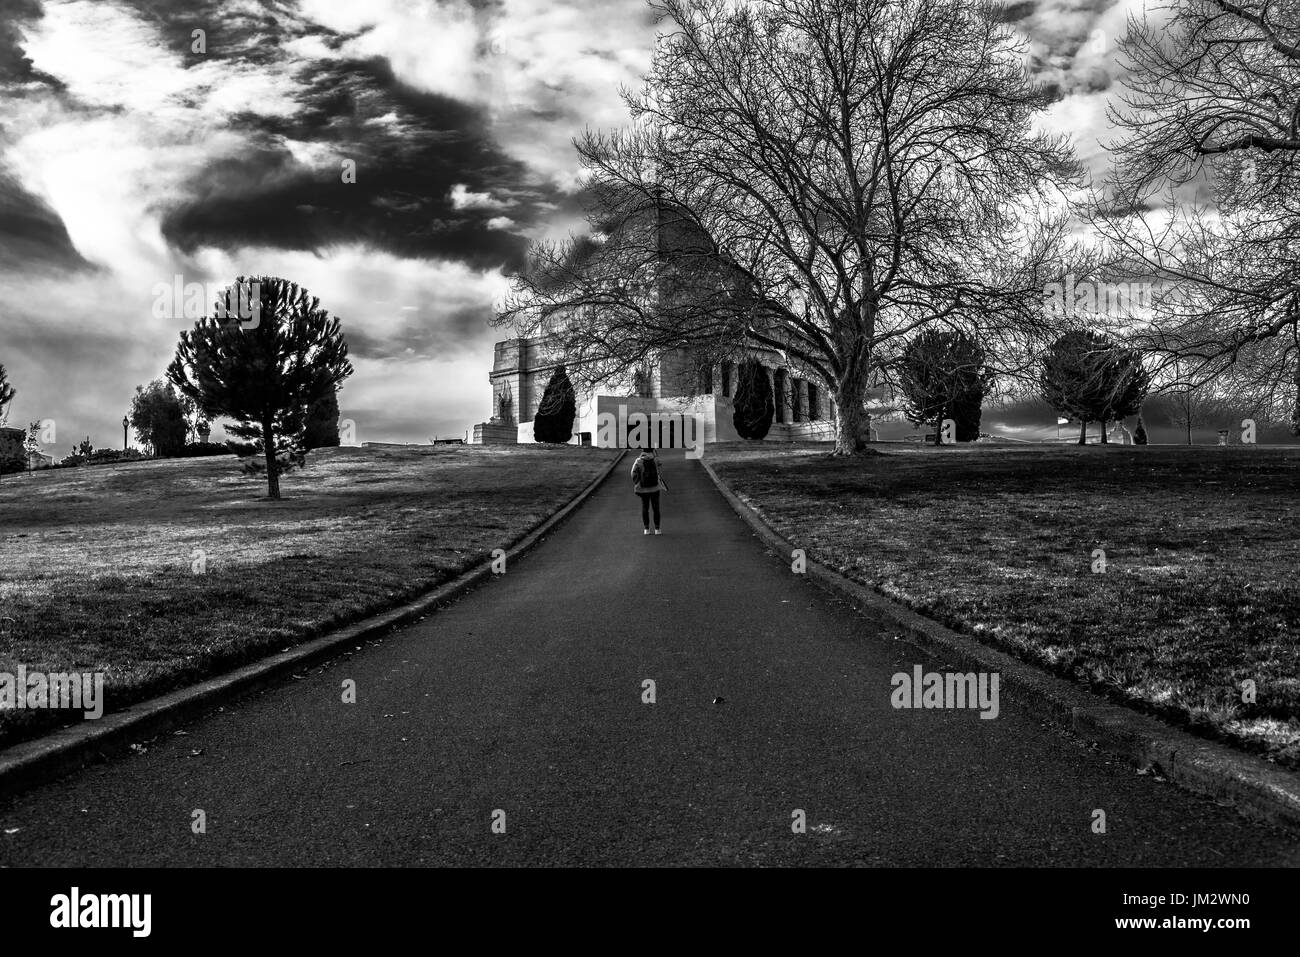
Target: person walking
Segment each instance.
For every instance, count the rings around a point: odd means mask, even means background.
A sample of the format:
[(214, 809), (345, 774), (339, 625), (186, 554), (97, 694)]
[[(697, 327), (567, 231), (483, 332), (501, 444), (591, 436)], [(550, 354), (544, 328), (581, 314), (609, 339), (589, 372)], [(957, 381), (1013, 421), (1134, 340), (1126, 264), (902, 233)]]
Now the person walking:
[(634, 492), (641, 500), (641, 512), (645, 535), (650, 535), (650, 514), (653, 509), (654, 535), (660, 535), (660, 493), (667, 490), (654, 449), (648, 448), (643, 450), (634, 462), (631, 473), (634, 485)]

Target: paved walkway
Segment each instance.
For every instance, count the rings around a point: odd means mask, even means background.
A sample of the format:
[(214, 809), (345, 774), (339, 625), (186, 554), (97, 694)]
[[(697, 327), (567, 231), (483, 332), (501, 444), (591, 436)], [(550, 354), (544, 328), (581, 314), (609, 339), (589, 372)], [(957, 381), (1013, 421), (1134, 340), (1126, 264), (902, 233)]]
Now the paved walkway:
[[(890, 706), (891, 674), (942, 667), (840, 605), (762, 551), (695, 462), (668, 461), (663, 537), (642, 537), (626, 461), (585, 507), (526, 559), (458, 603), (357, 653), (155, 741), (149, 749), (23, 795), (1, 813), (0, 864), (335, 865), (505, 864), (1272, 865), (1300, 863), (1297, 841), (1095, 753), (1041, 725), (1004, 698), (998, 720), (980, 720), (976, 711), (896, 710)], [(357, 681), (358, 703), (341, 704), (341, 682)], [(807, 812), (807, 834), (791, 833), (793, 810)], [(207, 834), (191, 833), (193, 810), (206, 812)], [(506, 834), (491, 833), (493, 810), (505, 810)], [(1091, 831), (1095, 808), (1106, 811), (1106, 834)], [(644, 679), (656, 682), (656, 704), (642, 703)]]

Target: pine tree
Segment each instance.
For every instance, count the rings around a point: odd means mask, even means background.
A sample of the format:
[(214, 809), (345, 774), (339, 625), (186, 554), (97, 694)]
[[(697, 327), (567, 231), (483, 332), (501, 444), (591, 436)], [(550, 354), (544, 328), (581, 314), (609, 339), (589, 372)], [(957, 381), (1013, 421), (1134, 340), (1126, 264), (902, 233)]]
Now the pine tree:
[(576, 394), (563, 365), (559, 365), (555, 370), (544, 392), (534, 419), (534, 439), (538, 442), (560, 444), (567, 443), (572, 437), (572, 428), (576, 413)]
[[(265, 466), (249, 463), (249, 472), (266, 471), (269, 499), (280, 499), (279, 475), (304, 461), (303, 443), (307, 411), (312, 404), (334, 390), (353, 370), (338, 320), (319, 307), (319, 300), (291, 282), (274, 277), (240, 278), (224, 292), (217, 316), (200, 319), (190, 331), (182, 333), (175, 358), (168, 368), (168, 379), (195, 401), (206, 419), (227, 418), (237, 423), (226, 430), (239, 438), (250, 440), (265, 460)], [(253, 304), (251, 320), (240, 321), (240, 303)]]
[(738, 380), (735, 392), (733, 422), (737, 431), (742, 438), (762, 440), (768, 433), (775, 417), (775, 404), (772, 386), (765, 368), (755, 360), (747, 360), (738, 367)]
[(992, 375), (986, 364), (984, 350), (974, 339), (959, 331), (930, 329), (914, 337), (904, 349), (900, 366), (900, 383), (907, 418), (917, 425), (935, 425), (935, 442), (939, 445), (942, 420), (951, 418), (956, 426), (956, 440), (964, 442), (978, 440), (982, 401), (992, 383)]
[(1105, 424), (1109, 421), (1135, 414), (1140, 407), (1149, 386), (1149, 376), (1137, 352), (1114, 344), (1103, 336), (1088, 331), (1073, 331), (1063, 335), (1054, 342), (1045, 355), (1039, 377), (1039, 387), (1044, 398), (1056, 411), (1081, 421), (1080, 445), (1086, 444), (1086, 428), (1089, 421), (1100, 421), (1102, 425), (1102, 442), (1106, 443)]
[(304, 437), (304, 448), (308, 450), (339, 446), (339, 409), (336, 390), (330, 390), (327, 394), (316, 400), (309, 409)]

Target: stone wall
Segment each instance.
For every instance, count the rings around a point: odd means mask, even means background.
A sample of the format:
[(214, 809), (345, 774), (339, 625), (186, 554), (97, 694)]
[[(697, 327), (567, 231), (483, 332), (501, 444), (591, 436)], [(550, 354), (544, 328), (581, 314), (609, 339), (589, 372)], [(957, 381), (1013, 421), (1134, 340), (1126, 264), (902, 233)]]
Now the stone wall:
[(659, 362), (653, 394), (654, 398), (660, 398), (691, 395), (697, 390), (699, 371), (686, 350), (674, 350), (664, 354)]
[(518, 442), (516, 425), (507, 424), (482, 423), (474, 425), (471, 442), (475, 444), (498, 445), (512, 445)]
[(492, 416), (496, 417), (503, 394), (509, 394), (511, 409), (511, 424), (521, 424), (532, 421), (558, 361), (548, 340), (515, 338), (496, 343), (493, 368), (489, 377), (492, 388)]

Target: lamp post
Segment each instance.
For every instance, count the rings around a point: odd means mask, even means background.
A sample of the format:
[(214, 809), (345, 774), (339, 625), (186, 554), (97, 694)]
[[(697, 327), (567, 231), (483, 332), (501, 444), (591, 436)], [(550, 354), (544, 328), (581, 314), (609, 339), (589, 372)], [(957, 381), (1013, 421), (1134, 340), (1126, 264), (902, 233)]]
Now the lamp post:
[(124, 415), (122, 422), (123, 428), (123, 451), (126, 451), (128, 446), (128, 433), (129, 421), (128, 417)]

